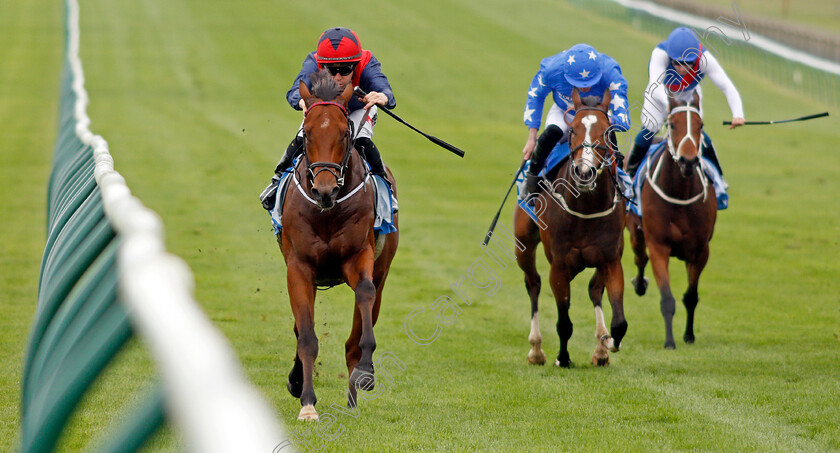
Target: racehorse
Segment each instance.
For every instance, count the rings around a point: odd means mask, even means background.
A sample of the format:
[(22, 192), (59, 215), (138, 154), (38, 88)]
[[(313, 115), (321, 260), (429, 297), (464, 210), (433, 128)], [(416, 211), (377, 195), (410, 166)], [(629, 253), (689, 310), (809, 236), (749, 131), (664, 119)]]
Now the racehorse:
[[(283, 227), (277, 238), (286, 263), (288, 291), (295, 322), (294, 331), (297, 338), (297, 351), (287, 384), (288, 391), (302, 402), (298, 420), (314, 420), (318, 418), (313, 381), (313, 365), (318, 352), (318, 341), (314, 328), (314, 304), (317, 288), (347, 283), (355, 292), (352, 330), (345, 344), (345, 355), (349, 378), (348, 405), (356, 407), (356, 387), (366, 390), (374, 389), (374, 371), (372, 357), (376, 344), (373, 329), (378, 317), (384, 284), (398, 244), (398, 232), (386, 234), (379, 255), (375, 254), (373, 177), (368, 173), (358, 152), (353, 145), (352, 123), (349, 119), (347, 105), (354, 91), (350, 84), (342, 91), (325, 69), (311, 77), (313, 84), (311, 94), (304, 82), (300, 83), (300, 92), (306, 106), (303, 123), (304, 145), (303, 157), (296, 166), (283, 209)], [(392, 174), (387, 172), (396, 197), (396, 185)], [(393, 224), (397, 226), (397, 213), (393, 213)]]
[(692, 101), (680, 105), (670, 97), (666, 139), (667, 153), (663, 152), (647, 166), (646, 180), (641, 192), (642, 218), (633, 213), (628, 214), (627, 224), (639, 274), (631, 280), (637, 295), (645, 295), (648, 282), (643, 273), (648, 260), (647, 248), (651, 265), (661, 295), (660, 306), (665, 323), (665, 349), (672, 349), (676, 347), (672, 331), (672, 321), (675, 311), (675, 300), (670, 288), (668, 265), (671, 256), (684, 260), (688, 277), (688, 287), (682, 299), (687, 313), (684, 341), (689, 344), (694, 342), (694, 315), (698, 300), (698, 284), (700, 275), (709, 258), (709, 243), (712, 238), (717, 211), (717, 205), (713, 186), (701, 168), (700, 161), (703, 139), (701, 132), (703, 125), (699, 109), (699, 97), (695, 91)]
[[(627, 329), (623, 308), (624, 280), (621, 259), (624, 244), (625, 206), (615, 179), (616, 168), (614, 146), (609, 139), (610, 120), (607, 113), (611, 98), (609, 90), (605, 90), (601, 104), (596, 107), (585, 106), (582, 102), (578, 90), (574, 89), (572, 95), (575, 114), (570, 126), (570, 156), (559, 169), (551, 185), (547, 186), (548, 180), (540, 181), (543, 191), (534, 199), (539, 225), (518, 205), (514, 212), (514, 235), (523, 247), (515, 249), (518, 266), (525, 272), (525, 285), (531, 301), (531, 319), (529, 363), (541, 365), (545, 363), (538, 317), (538, 298), (541, 286), (541, 280), (536, 268), (535, 257), (537, 243), (543, 241), (545, 254), (550, 264), (550, 281), (558, 311), (557, 333), (560, 339), (560, 348), (555, 364), (562, 367), (572, 367), (567, 345), (574, 328), (569, 316), (570, 300), (570, 283), (575, 276), (586, 268), (593, 267), (597, 269), (589, 283), (589, 296), (595, 308), (596, 322), (595, 336), (597, 344), (591, 360), (594, 365), (606, 367), (609, 363), (609, 351), (617, 352)], [(613, 315), (609, 334), (606, 328), (601, 302), (606, 287)]]

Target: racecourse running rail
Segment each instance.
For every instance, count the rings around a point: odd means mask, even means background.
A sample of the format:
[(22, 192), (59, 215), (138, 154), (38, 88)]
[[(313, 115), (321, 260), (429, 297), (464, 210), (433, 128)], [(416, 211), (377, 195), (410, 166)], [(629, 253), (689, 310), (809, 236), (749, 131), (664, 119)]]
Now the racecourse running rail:
[(48, 235), (42, 262), (37, 311), (30, 336), (22, 385), (21, 449), (24, 453), (53, 451), (70, 416), (88, 388), (135, 331), (152, 351), (161, 380), (119, 426), (111, 427), (111, 435), (95, 444), (100, 451), (135, 451), (144, 443), (167, 418), (172, 420), (192, 452), (271, 452), (288, 443), (272, 409), (246, 378), (231, 347), (203, 313), (191, 294), (194, 283), (190, 269), (183, 261), (165, 250), (162, 223), (158, 216), (133, 197), (122, 176), (114, 168), (107, 142), (89, 130), (90, 120), (86, 112), (88, 100), (79, 53), (79, 6), (77, 0), (66, 0), (66, 59), (63, 72), (59, 132), (48, 193)]

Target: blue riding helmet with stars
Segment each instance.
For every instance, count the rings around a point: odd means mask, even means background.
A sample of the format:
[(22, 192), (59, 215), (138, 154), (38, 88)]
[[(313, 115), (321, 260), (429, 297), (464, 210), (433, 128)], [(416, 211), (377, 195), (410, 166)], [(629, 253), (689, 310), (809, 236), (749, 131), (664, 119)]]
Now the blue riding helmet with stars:
[(599, 82), (602, 76), (602, 71), (598, 52), (591, 46), (584, 44), (576, 44), (567, 51), (566, 60), (567, 67), (564, 75), (567, 82), (576, 87), (581, 88), (591, 87)]

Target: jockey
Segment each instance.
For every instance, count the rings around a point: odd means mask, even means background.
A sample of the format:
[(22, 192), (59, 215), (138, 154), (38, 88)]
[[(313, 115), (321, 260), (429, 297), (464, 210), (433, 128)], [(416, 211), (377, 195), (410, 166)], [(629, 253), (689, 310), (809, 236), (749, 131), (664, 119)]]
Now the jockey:
[[(536, 190), (540, 172), (548, 155), (557, 143), (568, 140), (569, 125), (575, 114), (572, 101), (572, 88), (577, 88), (585, 105), (595, 105), (599, 104), (606, 89), (610, 90), (612, 100), (608, 114), (612, 125), (610, 141), (615, 149), (613, 132), (617, 130), (623, 132), (629, 130), (630, 120), (627, 111), (627, 81), (622, 75), (620, 67), (611, 57), (599, 53), (592, 47), (586, 44), (577, 44), (567, 50), (542, 60), (540, 66), (530, 85), (524, 113), (524, 123), (529, 129), (528, 139), (523, 149), (523, 159), (530, 159), (530, 167), (525, 173), (525, 187), (519, 198), (524, 199)], [(554, 102), (547, 115), (545, 129), (537, 139), (537, 134), (540, 124), (545, 98), (551, 92)]]
[[(649, 64), (649, 83), (644, 95), (644, 105), (641, 113), (642, 129), (636, 136), (634, 145), (627, 159), (627, 172), (633, 177), (649, 148), (655, 134), (659, 131), (668, 115), (668, 95), (670, 94), (679, 102), (690, 101), (696, 91), (702, 103), (702, 88), (699, 84), (707, 73), (712, 82), (724, 93), (732, 114), (731, 129), (744, 125), (745, 121), (742, 102), (738, 91), (715, 57), (702, 46), (694, 33), (686, 27), (681, 27), (672, 31), (667, 39), (656, 46), (652, 52)], [(703, 130), (703, 156), (709, 159), (722, 172), (709, 136)], [(702, 104), (700, 110), (702, 117)]]
[[(300, 95), (298, 83), (303, 82), (311, 89), (310, 75), (324, 68), (328, 70), (343, 91), (348, 84), (360, 87), (368, 93), (362, 101), (353, 96), (348, 103), (349, 118), (353, 124), (353, 130), (356, 135), (355, 146), (371, 168), (371, 173), (381, 176), (387, 180), (385, 169), (378, 149), (371, 139), (377, 116), (377, 104), (392, 109), (397, 105), (387, 78), (381, 71), (381, 65), (371, 52), (362, 48), (356, 33), (347, 28), (334, 27), (324, 31), (319, 38), (316, 50), (308, 54), (303, 62), (301, 70), (286, 96), (288, 102), (295, 110), (305, 110), (305, 104)], [(275, 170), (275, 176), (280, 175), (287, 168), (292, 166), (293, 159), (302, 151), (304, 141), (302, 128), (288, 146)], [(365, 117), (366, 109), (370, 109)]]

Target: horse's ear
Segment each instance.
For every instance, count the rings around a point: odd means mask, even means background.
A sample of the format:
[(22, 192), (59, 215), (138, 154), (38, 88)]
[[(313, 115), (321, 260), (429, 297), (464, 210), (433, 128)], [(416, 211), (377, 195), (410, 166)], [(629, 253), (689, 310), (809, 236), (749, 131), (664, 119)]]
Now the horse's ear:
[(603, 94), (602, 98), (602, 102), (600, 106), (601, 110), (608, 111), (611, 100), (611, 93), (609, 89), (610, 88), (606, 88)]
[(301, 98), (302, 98), (307, 106), (309, 106), (312, 96), (308, 88), (302, 80), (299, 84), (299, 90)]
[(352, 97), (354, 92), (354, 88), (352, 84), (348, 83), (342, 94), (338, 98), (343, 106), (347, 107), (349, 101)]
[(577, 87), (573, 87), (572, 94), (572, 99), (575, 110), (578, 110), (581, 106), (582, 108), (582, 103), (579, 92)]
[(695, 90), (693, 94), (691, 105), (699, 109), (700, 105), (700, 100), (699, 95), (696, 90)]

